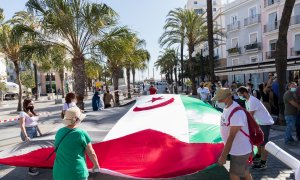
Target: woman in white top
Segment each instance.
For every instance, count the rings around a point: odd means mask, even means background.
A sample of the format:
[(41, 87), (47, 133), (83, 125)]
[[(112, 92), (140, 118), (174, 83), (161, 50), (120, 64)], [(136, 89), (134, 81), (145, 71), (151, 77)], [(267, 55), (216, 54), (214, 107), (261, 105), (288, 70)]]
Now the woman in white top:
[(68, 93), (65, 98), (65, 102), (63, 106), (62, 113), (62, 118), (64, 118), (64, 113), (65, 115), (66, 110), (72, 107), (76, 107), (76, 101), (77, 103), (76, 96), (74, 93)]
[[(30, 139), (37, 137), (39, 132), (40, 137), (42, 134), (38, 126), (37, 119), (38, 121), (38, 113), (37, 115), (34, 111), (34, 104), (32, 100), (28, 98), (24, 100), (23, 105), (23, 110), (24, 111), (20, 112), (20, 117), (19, 119), (21, 131), (21, 138), (22, 140), (27, 142), (31, 140)], [(38, 175), (39, 172), (38, 172), (37, 168), (31, 167), (30, 166), (28, 173), (30, 175)]]

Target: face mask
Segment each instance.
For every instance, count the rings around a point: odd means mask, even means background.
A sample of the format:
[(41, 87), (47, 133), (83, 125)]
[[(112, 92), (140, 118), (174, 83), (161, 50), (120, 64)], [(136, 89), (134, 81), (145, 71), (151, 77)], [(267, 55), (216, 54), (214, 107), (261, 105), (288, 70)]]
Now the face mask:
[(242, 100), (244, 100), (246, 99), (242, 96), (240, 96), (238, 97)]
[(222, 109), (223, 109), (227, 106), (226, 105), (224, 102), (220, 102), (220, 104), (219, 102), (217, 106)]
[(35, 106), (28, 106), (27, 109), (31, 111), (33, 111), (34, 107)]
[(291, 88), (291, 92), (296, 92), (296, 88)]
[(203, 88), (202, 84), (200, 87)]

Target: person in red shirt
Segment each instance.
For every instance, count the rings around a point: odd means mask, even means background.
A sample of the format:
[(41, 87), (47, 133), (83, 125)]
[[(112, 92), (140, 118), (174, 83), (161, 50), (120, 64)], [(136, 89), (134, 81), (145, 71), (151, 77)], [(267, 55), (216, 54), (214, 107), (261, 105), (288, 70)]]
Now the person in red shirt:
[(152, 85), (151, 86), (149, 89), (150, 95), (156, 94), (157, 93), (157, 89)]

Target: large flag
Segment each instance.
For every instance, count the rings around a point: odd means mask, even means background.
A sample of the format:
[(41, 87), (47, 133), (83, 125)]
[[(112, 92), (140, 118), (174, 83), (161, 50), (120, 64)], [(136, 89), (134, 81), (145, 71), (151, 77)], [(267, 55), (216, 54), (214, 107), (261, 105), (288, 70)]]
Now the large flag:
[[(220, 113), (209, 105), (197, 99), (178, 95), (158, 95), (144, 96), (139, 98), (134, 106), (119, 120), (106, 136), (102, 142), (92, 143), (97, 155), (101, 166), (102, 172), (114, 175), (135, 178), (167, 178), (190, 174), (215, 166), (224, 146), (219, 131)], [(52, 168), (55, 157), (54, 155), (50, 160), (45, 160), (53, 149), (52, 142), (46, 142), (21, 144), (13, 148), (0, 152), (0, 164), (5, 164), (17, 166), (45, 167)], [(92, 163), (87, 159), (88, 168), (92, 168)]]

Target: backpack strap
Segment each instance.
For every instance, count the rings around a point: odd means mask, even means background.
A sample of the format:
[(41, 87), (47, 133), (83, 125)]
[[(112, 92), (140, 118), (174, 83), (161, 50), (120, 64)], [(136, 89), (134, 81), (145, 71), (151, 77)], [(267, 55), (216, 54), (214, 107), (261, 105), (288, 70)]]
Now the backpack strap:
[(234, 108), (231, 112), (228, 118), (228, 124), (227, 122), (226, 126), (230, 126), (230, 122), (232, 117), (234, 113), (240, 110), (244, 111), (245, 110), (241, 107), (239, 106), (235, 108)]

